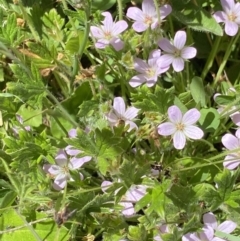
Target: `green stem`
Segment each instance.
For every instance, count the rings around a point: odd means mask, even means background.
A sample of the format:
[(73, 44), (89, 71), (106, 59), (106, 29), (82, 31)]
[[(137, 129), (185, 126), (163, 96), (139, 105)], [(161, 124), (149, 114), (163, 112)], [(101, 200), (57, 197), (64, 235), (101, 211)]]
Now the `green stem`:
[(217, 37), (216, 38), (214, 44), (212, 47), (212, 49), (205, 65), (202, 73), (201, 78), (204, 80), (208, 72), (212, 66), (213, 62), (217, 52), (221, 39), (221, 37), (219, 36)]
[(214, 87), (217, 83), (224, 69), (228, 59), (232, 51), (232, 47), (234, 46), (238, 39), (240, 35), (240, 30), (237, 35), (233, 38), (232, 38), (230, 42), (223, 58), (223, 60), (220, 66), (214, 81), (213, 85)]
[(64, 117), (71, 122), (74, 127), (77, 128), (79, 125), (78, 124), (73, 118), (60, 103), (52, 93), (48, 90), (46, 90), (46, 91), (48, 95), (53, 101), (57, 106), (61, 112)]
[(161, 17), (159, 8), (157, 0), (153, 0), (154, 2), (155, 7), (157, 12), (158, 21), (158, 25), (161, 26)]
[(118, 6), (118, 10), (119, 20), (122, 20), (123, 18), (123, 13), (122, 0), (117, 0)]

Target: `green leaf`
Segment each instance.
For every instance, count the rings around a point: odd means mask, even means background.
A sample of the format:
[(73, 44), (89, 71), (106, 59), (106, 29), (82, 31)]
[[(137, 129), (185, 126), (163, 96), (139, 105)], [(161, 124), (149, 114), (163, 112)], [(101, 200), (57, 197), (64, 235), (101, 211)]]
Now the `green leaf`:
[(235, 181), (233, 177), (232, 179), (231, 173), (228, 169), (224, 169), (225, 170), (221, 173), (218, 173), (214, 179), (214, 181), (217, 185), (218, 186), (217, 190), (219, 191), (219, 194), (223, 201), (224, 201), (228, 200), (231, 195), (232, 190), (235, 183)]
[(204, 131), (205, 133), (208, 132), (213, 132), (219, 127), (220, 121), (220, 116), (218, 112), (215, 108), (209, 108), (207, 109), (202, 109), (200, 110), (201, 116), (199, 120), (201, 127)]
[[(1, 230), (9, 231), (2, 234), (1, 239), (5, 241), (11, 241), (15, 240), (22, 241), (31, 241), (36, 240), (36, 236), (34, 236), (33, 232), (29, 230), (21, 217), (17, 214), (15, 210), (11, 209), (12, 210), (5, 211), (0, 217), (0, 222)], [(36, 220), (43, 220), (35, 223), (32, 227), (37, 234), (42, 240), (55, 241), (57, 236), (58, 236), (57, 240), (62, 241), (67, 241), (70, 237), (68, 233), (68, 229), (63, 226), (59, 229), (54, 221), (50, 219), (47, 215), (42, 212), (37, 212), (32, 216), (36, 216)], [(17, 230), (10, 231), (13, 227)]]
[(83, 31), (79, 31), (81, 32), (78, 32), (76, 37), (72, 37), (68, 40), (66, 44), (66, 48), (65, 49), (69, 51), (70, 54), (77, 54), (79, 51), (82, 40), (84, 36), (84, 32)]
[(11, 13), (13, 14), (8, 15), (7, 22), (3, 25), (2, 30), (4, 38), (8, 40), (12, 48), (15, 44), (15, 40), (18, 30), (19, 29), (17, 25), (17, 21), (15, 13)]
[(7, 189), (1, 189), (0, 192), (0, 210), (5, 208), (11, 205), (15, 200), (17, 196), (17, 193), (15, 191)]
[(195, 76), (195, 78), (194, 76), (191, 82), (190, 87), (191, 94), (193, 98), (197, 105), (198, 104), (200, 103), (201, 107), (205, 106), (206, 105), (205, 98), (205, 92), (202, 79), (199, 77)]
[(110, 9), (116, 2), (116, 0), (92, 0), (92, 10), (94, 11), (98, 10), (103, 11)]
[(235, 102), (236, 98), (235, 96), (219, 95), (218, 96), (217, 95), (215, 99), (214, 99), (216, 103), (220, 106), (222, 105), (225, 106), (230, 105), (234, 100)]
[(172, 11), (172, 13), (175, 18), (183, 24), (195, 30), (199, 31), (210, 32), (214, 34), (219, 36), (223, 36), (223, 31), (221, 27), (216, 21), (211, 14), (204, 9), (195, 5), (195, 4), (189, 1), (185, 4), (184, 1), (175, 0), (172, 0), (173, 13)]

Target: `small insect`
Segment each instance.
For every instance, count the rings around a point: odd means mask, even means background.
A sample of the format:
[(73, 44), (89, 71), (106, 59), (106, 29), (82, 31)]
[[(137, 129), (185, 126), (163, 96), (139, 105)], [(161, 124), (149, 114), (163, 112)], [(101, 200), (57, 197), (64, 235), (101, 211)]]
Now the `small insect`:
[(66, 207), (64, 208), (60, 211), (55, 213), (54, 218), (55, 221), (59, 228), (62, 224), (63, 224), (70, 218), (72, 217), (77, 210), (78, 209), (75, 209), (71, 211)]

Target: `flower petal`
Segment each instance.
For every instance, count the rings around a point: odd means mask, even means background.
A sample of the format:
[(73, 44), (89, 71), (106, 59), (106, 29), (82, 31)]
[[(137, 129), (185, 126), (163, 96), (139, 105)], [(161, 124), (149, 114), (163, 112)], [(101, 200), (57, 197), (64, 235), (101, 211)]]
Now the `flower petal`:
[(57, 165), (61, 166), (65, 166), (67, 164), (68, 160), (67, 156), (64, 150), (59, 150), (56, 157), (55, 156), (55, 160), (57, 164)]
[(111, 188), (111, 186), (113, 183), (109, 181), (103, 181), (101, 185), (101, 188), (103, 192), (107, 192), (106, 191), (110, 186)]
[(179, 58), (174, 58), (172, 65), (174, 70), (177, 72), (179, 72), (183, 70), (184, 68), (184, 60), (182, 58), (178, 57)]
[(110, 113), (106, 114), (106, 117), (109, 122), (110, 122), (110, 125), (116, 125), (117, 124), (119, 119), (112, 110), (111, 112), (110, 110)]
[(110, 42), (110, 43), (116, 51), (119, 51), (123, 49), (124, 45), (124, 43), (121, 39), (117, 38), (113, 38)]
[(180, 109), (175, 105), (174, 105), (168, 108), (168, 114), (170, 121), (176, 124), (177, 123), (178, 123), (182, 121), (182, 113)]
[(239, 27), (238, 27), (237, 23), (230, 21), (226, 21), (225, 24), (225, 31), (227, 35), (231, 36), (235, 36), (237, 34), (238, 30)]
[(221, 0), (221, 4), (225, 12), (226, 12), (234, 8), (235, 3), (234, 0)]
[(109, 45), (109, 41), (107, 40), (102, 39), (98, 40), (95, 44), (95, 47), (100, 49), (104, 49), (105, 47)]
[(218, 226), (217, 230), (222, 232), (225, 233), (229, 234), (230, 233), (234, 231), (237, 226), (237, 225), (235, 222), (231, 221), (227, 221), (229, 220), (225, 221)]
[(174, 124), (170, 122), (165, 122), (167, 123), (160, 124), (158, 127), (158, 131), (159, 135), (168, 136), (174, 134), (176, 131), (177, 130), (175, 125)]
[(127, 109), (124, 115), (125, 119), (130, 120), (134, 119), (137, 115), (140, 109), (138, 109), (134, 107), (131, 107), (127, 108)]
[(181, 57), (184, 59), (190, 59), (195, 57), (197, 52), (196, 48), (192, 47), (184, 47), (181, 52)]
[(175, 48), (168, 39), (164, 38), (162, 39), (158, 42), (159, 47), (163, 50), (168, 53), (174, 54), (175, 50)]
[(129, 82), (130, 86), (134, 88), (137, 87), (146, 82), (146, 80), (145, 75), (141, 74), (139, 75), (133, 76), (130, 80)]
[(95, 26), (91, 26), (90, 28), (90, 32), (93, 37), (99, 39), (104, 38), (104, 36), (105, 38), (104, 33), (101, 28)]
[(237, 139), (234, 135), (230, 134), (225, 134), (222, 138), (222, 142), (225, 147), (229, 150), (232, 150), (236, 149), (240, 147), (238, 137)]
[(126, 195), (126, 200), (134, 203), (138, 201), (144, 196), (145, 196), (147, 187), (143, 185), (132, 185), (128, 191), (127, 190), (125, 197)]
[(195, 126), (191, 125), (190, 126), (186, 126), (184, 129), (184, 133), (188, 138), (193, 139), (195, 140), (200, 139), (202, 138), (204, 134), (202, 130), (199, 128)]
[(134, 61), (134, 67), (136, 71), (140, 73), (145, 74), (149, 67), (149, 66), (146, 62), (139, 58), (135, 58)]
[(183, 149), (186, 143), (186, 138), (183, 132), (181, 131), (176, 131), (173, 136), (173, 143), (175, 148), (179, 150)]
[(153, 0), (143, 0), (142, 5), (142, 7), (143, 13), (146, 15), (144, 16), (148, 16), (152, 17), (157, 15), (156, 9), (154, 4)]
[(146, 30), (149, 26), (143, 22), (137, 21), (134, 23), (133, 22), (132, 28), (137, 32), (142, 32)]
[(70, 170), (74, 170), (79, 168), (80, 167), (85, 163), (90, 161), (93, 158), (90, 156), (87, 156), (79, 158), (75, 157), (71, 158), (71, 159), (68, 165)]
[(119, 204), (123, 206), (125, 208), (122, 210), (122, 214), (126, 216), (130, 216), (134, 214), (135, 212), (133, 204), (129, 202), (120, 202)]
[(223, 22), (225, 22), (227, 18), (226, 14), (222, 11), (218, 11), (214, 13), (213, 16), (218, 23)]
[(174, 55), (170, 54), (164, 54), (158, 59), (157, 64), (162, 68), (166, 68), (168, 69), (170, 65), (171, 65), (175, 58)]
[(172, 7), (168, 4), (166, 4), (161, 7), (160, 8), (160, 13), (161, 19), (163, 19), (167, 17), (172, 11)]
[(224, 161), (223, 164), (224, 167), (230, 170), (232, 170), (239, 166), (240, 164), (240, 159), (236, 160), (230, 161)]
[(136, 7), (130, 7), (129, 9), (128, 7), (127, 14), (126, 13), (127, 17), (132, 19), (136, 21), (142, 22), (143, 24), (144, 20), (144, 16), (143, 11)]
[(126, 21), (122, 20), (121, 20), (117, 22), (113, 25), (112, 31), (112, 35), (115, 36), (119, 35), (121, 33), (128, 28), (128, 25)]
[(174, 45), (177, 49), (181, 50), (184, 46), (186, 42), (186, 32), (184, 31), (177, 31), (176, 35), (175, 33), (174, 41)]
[(69, 145), (64, 149), (69, 156), (75, 156), (79, 154), (80, 152), (81, 154), (81, 151), (70, 145)]
[(63, 189), (66, 185), (67, 183), (67, 176), (64, 174), (62, 173), (60, 174), (55, 178), (53, 186), (54, 189), (59, 190)]
[(194, 108), (189, 110), (183, 115), (182, 122), (185, 125), (191, 125), (196, 123), (199, 119), (201, 114), (200, 113), (196, 108)]
[(217, 221), (214, 214), (211, 212), (209, 212), (203, 215), (203, 220), (204, 224), (211, 227), (215, 230), (217, 229)]
[(138, 129), (138, 127), (134, 122), (127, 120), (125, 122), (125, 126), (129, 125), (130, 126), (128, 130), (129, 133), (132, 129)]
[(149, 55), (149, 60), (152, 59), (159, 58), (161, 55), (161, 50), (159, 49), (155, 50), (152, 50)]
[(124, 116), (126, 108), (125, 110), (125, 103), (122, 97), (115, 97), (113, 102), (113, 106), (114, 110), (118, 116), (118, 117), (122, 118)]
[(74, 138), (77, 137), (77, 129), (72, 129), (68, 131), (68, 135), (70, 138)]

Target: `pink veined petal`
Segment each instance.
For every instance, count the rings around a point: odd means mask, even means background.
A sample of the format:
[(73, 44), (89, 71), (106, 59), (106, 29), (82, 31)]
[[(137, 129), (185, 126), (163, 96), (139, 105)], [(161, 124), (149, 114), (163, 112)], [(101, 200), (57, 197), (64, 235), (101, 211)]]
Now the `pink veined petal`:
[(64, 150), (59, 150), (56, 157), (55, 156), (55, 160), (57, 164), (57, 165), (62, 166), (66, 165), (68, 161), (67, 155), (66, 154)]
[(52, 165), (50, 164), (44, 164), (43, 166), (43, 170), (47, 173), (52, 174), (49, 172), (49, 168), (50, 169)]
[(238, 30), (239, 27), (238, 27), (237, 23), (229, 21), (226, 21), (225, 24), (225, 31), (227, 35), (231, 36), (235, 36), (237, 34)]
[(146, 30), (149, 26), (143, 22), (137, 21), (134, 23), (133, 22), (132, 28), (137, 32), (142, 32)]
[(126, 216), (130, 216), (134, 214), (135, 212), (134, 208), (132, 203), (126, 202), (120, 202), (119, 204), (123, 206), (125, 208), (122, 210), (122, 214)]
[(174, 58), (172, 65), (174, 70), (177, 72), (179, 72), (183, 70), (184, 68), (184, 60), (182, 58), (178, 57), (179, 58)]
[(184, 47), (181, 52), (181, 57), (184, 59), (190, 59), (195, 57), (197, 52), (196, 48), (192, 47)]
[(52, 167), (48, 168), (48, 173), (49, 173), (54, 176), (56, 176), (58, 175), (62, 172), (62, 168), (59, 166), (55, 165), (51, 165), (51, 166)]
[(240, 138), (240, 129), (238, 129), (235, 134), (235, 135), (239, 140)]
[(186, 138), (183, 132), (181, 131), (176, 131), (173, 136), (173, 143), (175, 148), (179, 150), (183, 149), (186, 143)]
[(225, 12), (226, 12), (233, 9), (235, 4), (234, 0), (221, 0), (221, 4)]
[(155, 79), (147, 79), (146, 84), (147, 86), (151, 88), (152, 87), (156, 84), (157, 80), (157, 77), (153, 78)]
[(161, 19), (163, 19), (167, 17), (172, 11), (172, 7), (170, 5), (166, 4), (161, 7), (160, 8), (160, 13)]
[(158, 67), (158, 60), (160, 57), (156, 58), (149, 58), (148, 60), (148, 64), (151, 69), (155, 72), (156, 72), (156, 70)]
[(149, 55), (149, 59), (153, 59), (158, 58), (161, 56), (161, 50), (157, 49), (159, 50), (155, 50), (151, 51)]
[(99, 39), (104, 38), (105, 37), (104, 33), (101, 28), (95, 26), (91, 26), (90, 28), (90, 32), (93, 37)]
[(104, 32), (106, 32), (111, 33), (114, 25), (115, 23), (113, 21), (112, 16), (110, 12), (103, 12), (102, 15), (106, 17), (105, 18), (102, 22), (103, 22), (103, 26), (102, 27)]
[[(240, 3), (238, 2), (234, 5), (233, 10), (234, 14), (238, 17), (239, 17), (240, 5)], [(236, 19), (235, 20), (236, 22)]]
[(162, 39), (158, 42), (159, 47), (163, 50), (168, 53), (174, 54), (175, 50), (175, 48), (168, 39), (164, 38)]
[(158, 127), (158, 131), (159, 135), (168, 136), (174, 134), (176, 131), (177, 130), (175, 125), (174, 124), (170, 122), (165, 122), (167, 123), (160, 124)]
[(145, 197), (147, 187), (143, 185), (132, 185), (130, 189), (126, 192), (126, 200), (134, 203), (135, 202), (139, 201), (144, 195)]
[(62, 189), (66, 186), (67, 182), (67, 176), (64, 174), (62, 173), (60, 174), (55, 178), (53, 187), (55, 188), (53, 189), (60, 190)]
[(134, 119), (137, 115), (140, 109), (138, 109), (134, 107), (131, 107), (127, 108), (127, 109), (124, 115), (124, 117), (125, 119), (130, 120)]
[(182, 122), (185, 125), (191, 125), (196, 123), (199, 119), (201, 114), (200, 113), (196, 108), (194, 108), (189, 110), (183, 115)]
[(211, 212), (209, 212), (203, 215), (203, 220), (204, 224), (211, 227), (215, 230), (217, 229), (217, 221), (214, 214)]
[(172, 63), (173, 62), (175, 58), (173, 54), (164, 54), (158, 59), (157, 63), (160, 67), (167, 68), (169, 68)]
[(103, 192), (107, 192), (106, 191), (110, 186), (111, 188), (111, 186), (113, 183), (109, 181), (103, 181), (101, 185), (101, 188)]
[(225, 221), (218, 226), (217, 230), (228, 234), (234, 231), (237, 226), (237, 224), (235, 222), (231, 221), (227, 221), (229, 220)]
[(170, 232), (168, 226), (169, 225), (163, 224), (165, 225), (161, 225), (159, 229), (160, 229), (161, 233), (166, 233)]
[(107, 46), (109, 45), (109, 41), (107, 40), (100, 39), (102, 40), (98, 40), (95, 44), (95, 47), (99, 49), (103, 49)]
[(69, 167), (69, 169), (73, 170), (77, 169), (83, 165), (84, 163), (88, 162), (93, 158), (90, 156), (84, 156), (86, 157), (76, 158), (78, 157), (73, 157), (70, 161), (68, 165)]
[(168, 114), (170, 121), (176, 124), (176, 123), (180, 123), (182, 120), (182, 113), (180, 109), (175, 105), (174, 105), (168, 108)]
[(134, 88), (137, 87), (146, 82), (146, 80), (145, 75), (141, 74), (139, 75), (133, 76), (130, 80), (129, 82), (130, 86)]
[(130, 7), (129, 9), (128, 7), (127, 14), (126, 13), (127, 17), (132, 19), (136, 21), (143, 22), (144, 22), (144, 15), (142, 11), (143, 10), (138, 9), (140, 8), (134, 7)]
[(153, 0), (144, 0), (142, 3), (142, 7), (143, 13), (146, 15), (144, 16), (148, 16), (152, 17), (157, 15), (155, 6)]
[(213, 16), (218, 23), (223, 22), (225, 22), (227, 19), (227, 15), (222, 11), (218, 11), (214, 13)]
[(202, 241), (193, 233), (189, 233), (184, 235), (183, 234), (182, 241)]
[(213, 239), (214, 235), (214, 231), (211, 227), (207, 226), (205, 226), (204, 225), (203, 230), (199, 235), (201, 241), (202, 240), (211, 241)]
[(191, 139), (198, 140), (196, 139), (200, 139), (202, 138), (204, 134), (202, 130), (199, 128), (195, 126), (191, 125), (190, 126), (186, 126), (184, 129), (184, 131), (183, 131), (186, 136)]
[(117, 22), (116, 22), (113, 27), (112, 31), (112, 35), (115, 36), (119, 35), (121, 33), (128, 28), (128, 25), (126, 21), (122, 20), (121, 20)]
[(71, 156), (75, 156), (79, 154), (80, 152), (81, 154), (81, 151), (70, 145), (68, 145), (65, 149), (66, 153)]
[(113, 103), (113, 108), (116, 113), (118, 116), (119, 117), (123, 117), (125, 113), (126, 109), (125, 107), (125, 103), (122, 97), (115, 97)]
[(232, 170), (239, 166), (240, 164), (240, 160), (236, 160), (234, 161), (224, 161), (223, 164), (224, 167), (230, 170)]
[(180, 50), (183, 48), (186, 42), (186, 32), (184, 31), (177, 31), (177, 33), (176, 33), (174, 38), (174, 42), (173, 42), (175, 47)]
[(232, 150), (236, 149), (240, 147), (238, 137), (237, 139), (234, 135), (230, 134), (225, 134), (222, 138), (222, 142), (225, 147), (229, 150)]
[(139, 58), (135, 58), (134, 61), (134, 67), (136, 71), (140, 73), (145, 74), (149, 67), (149, 66), (146, 62)]
[(124, 45), (124, 43), (121, 39), (117, 38), (113, 38), (110, 42), (110, 43), (116, 51), (119, 51), (123, 49)]
[(109, 122), (113, 125), (117, 124), (117, 123), (119, 119), (115, 114), (115, 112), (114, 114), (112, 110), (110, 113), (106, 114), (106, 117)]
[(137, 131), (138, 127), (134, 122), (127, 120), (125, 122), (125, 126), (129, 125), (130, 126), (128, 130), (128, 132), (129, 132), (134, 129), (136, 129)]

